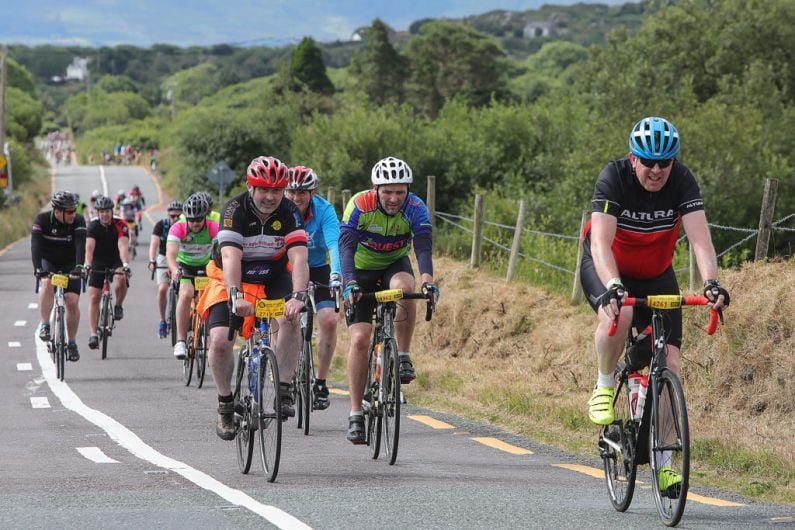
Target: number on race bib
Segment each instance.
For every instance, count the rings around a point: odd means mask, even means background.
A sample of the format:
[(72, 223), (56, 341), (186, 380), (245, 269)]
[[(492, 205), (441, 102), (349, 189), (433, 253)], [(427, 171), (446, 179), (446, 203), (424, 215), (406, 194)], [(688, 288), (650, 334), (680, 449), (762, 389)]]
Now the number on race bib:
[(258, 318), (277, 318), (285, 315), (285, 301), (282, 299), (273, 300), (259, 299), (256, 303), (255, 313)]

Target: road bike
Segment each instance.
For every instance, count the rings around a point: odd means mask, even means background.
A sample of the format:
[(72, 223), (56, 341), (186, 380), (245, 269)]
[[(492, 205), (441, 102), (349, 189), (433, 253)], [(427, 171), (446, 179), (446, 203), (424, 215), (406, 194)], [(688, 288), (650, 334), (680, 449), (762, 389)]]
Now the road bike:
[[(315, 379), (313, 347), (312, 342), (314, 316), (317, 312), (314, 297), (316, 287), (329, 288), (327, 285), (309, 282), (306, 292), (307, 296), (307, 305), (301, 316), (301, 346), (296, 368), (293, 379), (293, 396), (297, 411), (297, 428), (303, 428), (304, 435), (309, 435), (310, 414), (315, 408), (314, 383)], [(339, 289), (334, 290), (335, 311), (339, 312)]]
[(99, 274), (104, 276), (102, 291), (100, 302), (100, 311), (97, 332), (98, 337), (101, 343), (101, 360), (107, 359), (107, 352), (108, 340), (112, 333), (115, 326), (115, 320), (113, 300), (113, 295), (110, 286), (114, 275), (124, 276), (128, 288), (129, 286), (129, 279), (125, 272), (110, 268), (102, 270), (91, 270), (91, 274)]
[(369, 293), (362, 293), (360, 300), (376, 300), (375, 319), (368, 353), (369, 363), (368, 375), (363, 402), (363, 410), (367, 421), (366, 442), (370, 449), (373, 460), (379, 457), (382, 441), (385, 454), (388, 458), (390, 466), (395, 463), (398, 452), (400, 421), (400, 408), (402, 400), (399, 372), (400, 362), (397, 342), (394, 333), (394, 324), (398, 300), (405, 299), (412, 300), (426, 299), (426, 311), (425, 320), (430, 321), (434, 309), (433, 294), (407, 293), (400, 289), (390, 289)]
[(54, 305), (50, 317), (50, 339), (46, 344), (52, 360), (56, 367), (56, 377), (63, 382), (65, 369), (67, 349), (67, 341), (66, 320), (64, 298), (64, 290), (68, 287), (69, 281), (69, 275), (61, 273), (39, 272), (36, 275), (36, 282), (35, 293), (39, 292), (41, 278), (49, 278), (51, 283), (54, 288)]
[[(627, 298), (621, 306), (647, 307), (652, 309), (651, 324), (638, 334), (628, 333), (624, 362), (619, 363), (615, 371), (616, 385), (614, 401), (615, 421), (601, 429), (598, 442), (599, 453), (603, 463), (607, 488), (612, 505), (619, 513), (627, 510), (633, 498), (638, 465), (650, 463), (653, 494), (659, 515), (666, 526), (676, 526), (681, 519), (685, 507), (689, 483), (690, 455), (689, 428), (684, 393), (679, 377), (666, 366), (667, 350), (665, 339), (667, 335), (664, 312), (689, 305), (708, 305), (709, 299), (700, 296), (652, 295), (645, 298)], [(648, 396), (642, 405), (643, 389), (632, 393), (629, 383), (630, 374), (634, 374), (648, 364), (649, 352), (651, 361), (648, 373)], [(664, 467), (681, 476), (681, 482), (662, 491), (658, 477)], [(714, 334), (722, 317), (720, 311), (712, 309), (706, 333)], [(615, 322), (608, 331), (611, 336), (615, 334)]]
[[(233, 393), (235, 415), (237, 460), (240, 471), (245, 474), (249, 472), (255, 443), (255, 431), (259, 434), (260, 459), (268, 481), (274, 482), (278, 473), (281, 453), (282, 421), (279, 371), (276, 356), (271, 346), (275, 340), (276, 327), (275, 319), (285, 315), (285, 299), (268, 300), (258, 299), (255, 304), (256, 309), (254, 330), (238, 352), (235, 385)], [(233, 288), (230, 292), (230, 316), (228, 340), (233, 340), (235, 331), (239, 326), (239, 319), (234, 314), (234, 306), (237, 290)]]
[(197, 310), (198, 301), (209, 280), (204, 271), (200, 271), (192, 277), (194, 288), (194, 295), (191, 305), (191, 311), (188, 330), (186, 337), (186, 356), (183, 362), (183, 376), (186, 386), (190, 385), (192, 378), (194, 363), (196, 368), (197, 388), (202, 387), (206, 371), (209, 342), (209, 332), (201, 315)]

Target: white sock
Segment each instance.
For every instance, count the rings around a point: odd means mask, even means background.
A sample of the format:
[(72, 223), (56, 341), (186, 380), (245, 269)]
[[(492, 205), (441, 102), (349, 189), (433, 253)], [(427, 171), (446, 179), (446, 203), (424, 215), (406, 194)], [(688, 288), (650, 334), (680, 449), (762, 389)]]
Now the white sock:
[(613, 374), (605, 375), (598, 371), (597, 387), (603, 387), (614, 388), (615, 384), (614, 378)]
[(363, 411), (361, 410), (357, 411), (351, 410), (349, 416), (363, 416)]

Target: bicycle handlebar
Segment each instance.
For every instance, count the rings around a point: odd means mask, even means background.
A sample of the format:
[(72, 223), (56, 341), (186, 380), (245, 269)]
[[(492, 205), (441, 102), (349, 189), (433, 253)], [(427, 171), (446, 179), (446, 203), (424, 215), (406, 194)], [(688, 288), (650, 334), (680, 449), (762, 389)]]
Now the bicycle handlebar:
[[(235, 314), (235, 305), (236, 299), (232, 297), (232, 292), (227, 302), (229, 309), (229, 324), (227, 338), (228, 342), (234, 340), (234, 334), (242, 325), (243, 319), (246, 317), (241, 317)], [(304, 303), (304, 307), (298, 312), (300, 313), (309, 311), (312, 308), (309, 304), (309, 298)], [(282, 298), (285, 302), (293, 298), (293, 293), (291, 293)], [(254, 303), (256, 306), (256, 301)]]
[[(629, 297), (620, 305), (632, 307), (647, 307), (664, 310), (669, 309), (674, 309), (688, 305), (696, 305), (703, 306), (712, 302), (705, 297), (700, 296), (664, 295), (652, 295), (644, 298)], [(710, 314), (710, 320), (706, 330), (707, 334), (711, 336), (715, 333), (719, 323), (723, 323), (722, 311), (718, 309), (711, 309)], [(607, 334), (611, 337), (615, 335), (617, 327), (617, 318), (611, 324)]]
[(431, 321), (433, 310), (435, 309), (435, 305), (433, 302), (433, 294), (431, 293), (426, 294), (410, 292), (410, 294), (399, 289), (391, 289), (375, 292), (366, 292), (360, 293), (360, 300), (377, 300), (378, 294), (387, 293), (391, 291), (401, 291), (401, 295), (398, 299), (419, 300), (426, 300), (426, 310), (425, 321)]

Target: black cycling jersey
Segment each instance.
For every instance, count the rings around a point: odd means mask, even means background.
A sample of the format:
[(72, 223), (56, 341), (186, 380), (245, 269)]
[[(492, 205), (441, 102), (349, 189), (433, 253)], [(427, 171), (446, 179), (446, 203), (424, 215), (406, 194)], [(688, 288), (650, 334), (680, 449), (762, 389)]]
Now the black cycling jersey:
[(157, 222), (154, 226), (152, 230), (152, 235), (158, 236), (160, 239), (158, 254), (166, 256), (166, 244), (171, 223), (169, 218), (165, 218)]
[[(621, 277), (640, 279), (656, 278), (670, 267), (683, 215), (705, 208), (698, 184), (689, 169), (675, 159), (669, 178), (664, 187), (659, 192), (648, 192), (640, 184), (628, 158), (608, 162), (598, 178), (592, 201), (592, 211), (608, 214), (617, 218), (617, 229), (612, 248)], [(583, 235), (586, 243), (584, 259), (590, 259), (590, 221), (586, 227)]]
[(34, 219), (31, 229), (31, 250), (34, 269), (42, 269), (42, 260), (45, 260), (57, 266), (62, 267), (64, 271), (72, 269), (77, 264), (83, 265), (85, 257), (86, 226), (84, 218), (80, 216), (75, 216), (74, 222), (69, 224), (58, 221), (55, 217), (54, 211), (39, 213)]
[(263, 223), (256, 213), (250, 194), (246, 191), (231, 199), (225, 206), (217, 238), (218, 243), (213, 254), (217, 266), (222, 267), (219, 249), (229, 245), (243, 251), (241, 267), (242, 281), (255, 284), (265, 284), (272, 278), (284, 271), (288, 261), (287, 249), (297, 246), (307, 246), (307, 239), (300, 213), (296, 206), (284, 197), (276, 210)]
[(113, 263), (120, 262), (121, 259), (118, 246), (118, 240), (123, 237), (129, 237), (129, 229), (127, 223), (123, 220), (114, 216), (111, 223), (107, 226), (103, 225), (98, 218), (91, 221), (88, 227), (87, 236), (96, 240), (93, 257), (93, 261), (104, 263)]

